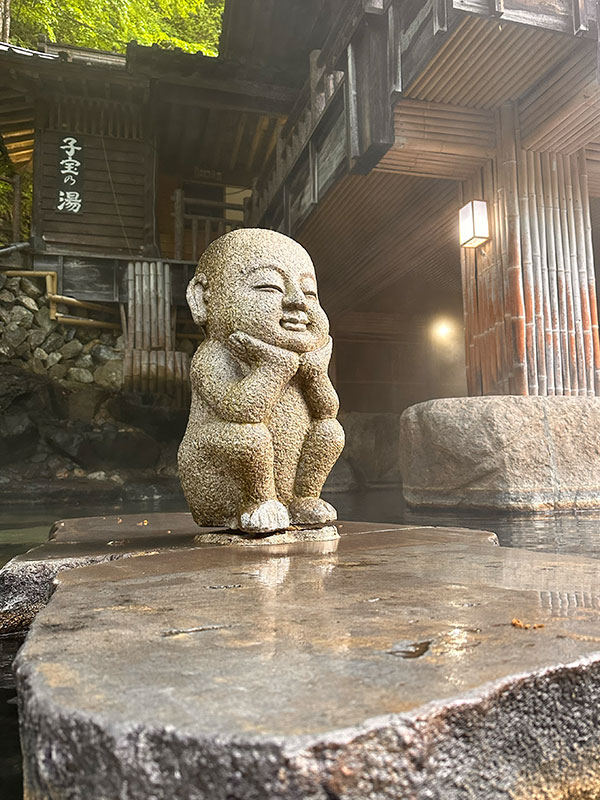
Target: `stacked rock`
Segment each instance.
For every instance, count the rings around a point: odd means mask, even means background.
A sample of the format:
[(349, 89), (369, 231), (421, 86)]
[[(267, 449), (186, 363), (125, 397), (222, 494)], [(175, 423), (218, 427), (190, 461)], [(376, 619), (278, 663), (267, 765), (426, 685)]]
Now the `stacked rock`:
[(111, 332), (100, 333), (98, 329), (83, 327), (67, 327), (50, 318), (50, 307), (42, 278), (8, 277), (0, 271), (0, 363), (11, 363), (55, 380), (83, 384), (94, 383), (107, 388), (119, 389), (122, 385), (123, 363), (123, 337)]

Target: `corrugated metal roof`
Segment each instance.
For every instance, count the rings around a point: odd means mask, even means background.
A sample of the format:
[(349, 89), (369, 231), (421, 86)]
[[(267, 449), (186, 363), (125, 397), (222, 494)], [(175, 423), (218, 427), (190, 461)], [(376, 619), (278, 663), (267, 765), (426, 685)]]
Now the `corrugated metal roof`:
[(0, 45), (0, 52), (9, 52), (15, 55), (21, 55), (28, 58), (37, 57), (42, 59), (53, 60), (59, 58), (58, 54), (48, 53), (17, 46), (9, 43), (1, 42)]

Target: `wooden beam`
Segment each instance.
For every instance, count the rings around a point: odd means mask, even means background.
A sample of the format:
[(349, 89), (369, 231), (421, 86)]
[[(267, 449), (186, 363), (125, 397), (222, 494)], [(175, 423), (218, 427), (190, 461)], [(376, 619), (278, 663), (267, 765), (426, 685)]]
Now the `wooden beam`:
[(200, 108), (210, 108), (260, 114), (270, 116), (278, 116), (287, 115), (291, 109), (296, 95), (295, 90), (277, 86), (277, 90), (269, 91), (266, 86), (264, 94), (248, 94), (241, 92), (227, 91), (172, 84), (160, 83), (157, 87), (155, 96), (158, 103), (167, 103)]
[(505, 11), (504, 0), (489, 0), (489, 10), (491, 15), (495, 17), (502, 17)]

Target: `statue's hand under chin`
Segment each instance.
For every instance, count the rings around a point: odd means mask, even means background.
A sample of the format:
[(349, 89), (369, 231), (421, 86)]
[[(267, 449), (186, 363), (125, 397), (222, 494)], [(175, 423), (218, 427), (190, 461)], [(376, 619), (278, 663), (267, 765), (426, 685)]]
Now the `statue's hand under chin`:
[(327, 373), (332, 353), (332, 340), (329, 336), (327, 343), (319, 349), (303, 353), (300, 357), (300, 364), (299, 371), (302, 376), (308, 377), (312, 374), (317, 373)]
[(300, 357), (297, 353), (272, 345), (241, 331), (236, 331), (229, 336), (228, 345), (233, 354), (242, 361), (252, 365), (267, 365), (278, 366), (293, 374), (299, 369)]

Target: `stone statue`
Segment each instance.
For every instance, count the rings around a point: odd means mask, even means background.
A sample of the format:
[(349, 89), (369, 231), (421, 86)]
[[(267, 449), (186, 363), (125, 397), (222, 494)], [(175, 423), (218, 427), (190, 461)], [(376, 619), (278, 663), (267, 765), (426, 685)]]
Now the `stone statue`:
[(339, 402), (327, 372), (332, 350), (328, 320), (318, 300), (315, 272), (310, 256), (297, 242), (279, 233), (261, 229), (240, 229), (220, 237), (203, 253), (186, 295), (194, 321), (205, 329), (206, 337), (194, 356), (191, 367), (192, 401), (187, 429), (179, 449), (178, 461), (181, 484), (197, 525), (222, 526), (250, 533), (267, 533), (293, 527), (319, 527), (336, 519), (336, 509), (319, 497), (324, 483), (344, 446), (344, 432), (336, 418)]

